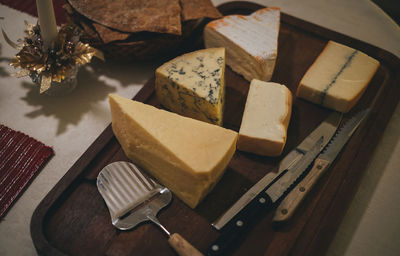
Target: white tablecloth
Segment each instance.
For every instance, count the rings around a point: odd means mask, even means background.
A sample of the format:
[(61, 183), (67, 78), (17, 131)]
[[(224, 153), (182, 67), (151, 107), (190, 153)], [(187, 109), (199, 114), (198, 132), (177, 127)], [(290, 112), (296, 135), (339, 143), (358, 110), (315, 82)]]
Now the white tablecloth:
[[(29, 79), (17, 79), (9, 76), (15, 71), (8, 65), (10, 58), (17, 52), (5, 43), (4, 38), (0, 36), (1, 49), (0, 62), (0, 123), (27, 134), (54, 148), (55, 155), (29, 186), (0, 223), (0, 255), (37, 255), (30, 236), (30, 218), (37, 205), (73, 164), (99, 135), (110, 122), (110, 117), (107, 99), (108, 93), (115, 93), (131, 98), (152, 75), (158, 63), (146, 63), (134, 64), (127, 67), (116, 63), (98, 64), (82, 68), (78, 75), (79, 86), (72, 94), (59, 98), (44, 97), (37, 94)], [(400, 151), (399, 135), (400, 119), (400, 107), (398, 107), (382, 138), (369, 165), (355, 198), (328, 251), (328, 255), (400, 255), (400, 185), (400, 175), (398, 171)], [(257, 0), (261, 4), (280, 7), (283, 12), (367, 42), (391, 52), (400, 58), (400, 29), (385, 13), (368, 0), (270, 0)], [(35, 23), (36, 19), (28, 15), (0, 5), (0, 17), (6, 18), (2, 21), (2, 25), (13, 41), (23, 37), (24, 20)], [(226, 0), (213, 0), (216, 6)]]

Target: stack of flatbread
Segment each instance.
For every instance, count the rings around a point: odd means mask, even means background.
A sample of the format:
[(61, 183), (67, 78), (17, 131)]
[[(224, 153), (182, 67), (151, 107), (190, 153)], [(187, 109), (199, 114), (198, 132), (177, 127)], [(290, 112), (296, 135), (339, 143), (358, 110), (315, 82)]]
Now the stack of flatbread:
[(97, 0), (68, 0), (64, 6), (68, 19), (77, 25), (82, 29), (83, 33), (81, 40), (103, 51), (107, 58), (112, 58), (121, 60), (144, 59), (152, 59), (169, 53), (180, 47), (190, 36), (204, 19), (214, 19), (222, 17), (222, 16), (209, 0)]

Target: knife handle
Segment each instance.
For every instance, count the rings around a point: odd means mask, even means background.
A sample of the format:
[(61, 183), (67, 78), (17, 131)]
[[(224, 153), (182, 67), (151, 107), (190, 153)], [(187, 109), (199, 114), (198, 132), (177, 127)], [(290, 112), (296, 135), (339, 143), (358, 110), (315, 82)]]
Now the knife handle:
[(221, 231), (221, 234), (207, 250), (207, 255), (211, 256), (222, 255), (230, 255), (229, 253), (240, 241), (240, 237), (262, 216), (269, 210), (273, 208), (273, 203), (270, 197), (263, 190), (244, 208), (233, 218), (227, 223)]
[(291, 218), (297, 208), (324, 172), (328, 169), (330, 165), (329, 161), (317, 158), (314, 163), (313, 167), (302, 181), (298, 183), (296, 187), (286, 196), (277, 208), (272, 222), (282, 222), (286, 221)]

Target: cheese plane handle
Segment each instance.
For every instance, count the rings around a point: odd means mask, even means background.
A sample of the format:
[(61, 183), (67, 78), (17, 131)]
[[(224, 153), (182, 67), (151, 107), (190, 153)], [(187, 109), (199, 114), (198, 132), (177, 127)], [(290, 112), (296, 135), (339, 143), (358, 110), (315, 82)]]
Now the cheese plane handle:
[(273, 218), (273, 222), (284, 222), (290, 219), (293, 215), (295, 211), (309, 192), (310, 192), (312, 188), (319, 179), (323, 174), (328, 169), (330, 165), (330, 161), (325, 160), (317, 158), (315, 161), (313, 166), (307, 175), (297, 185), (283, 200), (277, 208), (275, 214)]
[(169, 243), (172, 248), (176, 251), (179, 256), (202, 256), (204, 255), (200, 252), (186, 240), (180, 235), (177, 233), (173, 233), (168, 240)]
[(256, 196), (247, 206), (247, 207), (243, 209), (228, 223), (224, 227), (221, 234), (213, 243), (208, 249), (206, 255), (211, 256), (224, 255), (228, 255), (240, 241), (241, 236), (245, 233), (246, 230), (255, 224), (260, 217), (264, 216), (267, 211), (273, 209), (273, 203), (271, 198), (263, 191)]
[(156, 216), (155, 216), (151, 214), (147, 214), (146, 218), (158, 226), (161, 230), (169, 236), (168, 242), (169, 244), (175, 251), (179, 256), (203, 256), (203, 254), (199, 251), (191, 244), (184, 238), (180, 235), (181, 234), (175, 233), (171, 234), (159, 221)]

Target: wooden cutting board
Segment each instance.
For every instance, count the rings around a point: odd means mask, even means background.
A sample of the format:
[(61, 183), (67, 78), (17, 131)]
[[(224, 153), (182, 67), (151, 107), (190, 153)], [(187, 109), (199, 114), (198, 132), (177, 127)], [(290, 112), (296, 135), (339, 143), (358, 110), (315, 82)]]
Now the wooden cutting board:
[[(248, 231), (244, 238), (233, 250), (235, 255), (322, 255), (329, 245), (356, 191), (367, 164), (400, 98), (400, 60), (388, 52), (357, 40), (282, 13), (279, 40), (278, 58), (272, 81), (284, 84), (294, 93), (301, 78), (330, 39), (362, 51), (380, 61), (381, 65), (362, 98), (352, 111), (344, 116), (344, 121), (360, 110), (371, 106), (372, 110), (368, 118), (356, 132), (328, 172), (319, 182), (289, 222), (281, 226), (273, 226), (271, 222), (273, 211), (262, 218), (255, 227)], [(98, 173), (108, 163), (121, 160), (128, 160), (113, 134), (110, 125), (104, 131), (41, 202), (32, 216), (31, 233), (33, 241), (39, 253), (45, 255), (176, 255), (168, 245), (167, 238), (155, 225), (148, 224), (141, 225), (130, 231), (123, 232), (113, 228), (107, 208), (97, 190), (95, 181)], [(279, 161), (308, 135), (331, 111), (300, 99), (294, 98), (293, 110), (288, 132), (288, 140), (282, 156), (274, 158), (257, 156), (252, 154), (236, 152), (225, 174), (217, 186), (195, 210), (191, 209), (175, 196), (171, 205), (160, 212), (159, 219), (170, 231), (179, 233), (204, 253), (207, 248), (220, 234), (210, 224), (242, 195), (249, 188), (267, 173), (277, 171)], [(227, 68), (226, 75), (226, 107), (224, 127), (238, 131), (247, 94), (249, 83)], [(249, 14), (263, 6), (244, 2), (231, 2), (218, 7), (223, 14)], [(151, 78), (134, 99), (160, 107), (154, 93), (154, 78)]]

